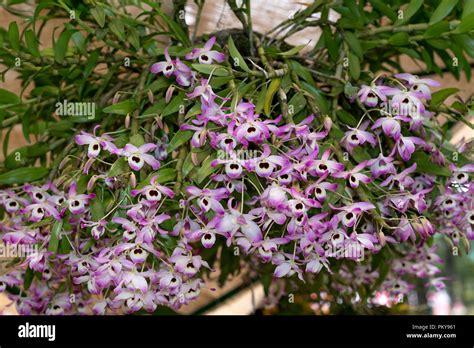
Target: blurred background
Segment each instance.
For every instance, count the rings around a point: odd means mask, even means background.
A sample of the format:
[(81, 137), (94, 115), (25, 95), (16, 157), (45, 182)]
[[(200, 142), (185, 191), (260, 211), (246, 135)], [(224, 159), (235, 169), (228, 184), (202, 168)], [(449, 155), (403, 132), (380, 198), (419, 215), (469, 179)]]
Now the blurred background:
[[(208, 290), (203, 291), (200, 300), (181, 310), (182, 314), (308, 314), (324, 314), (329, 312), (330, 299), (317, 298), (313, 295), (296, 299), (294, 304), (282, 303), (278, 306), (268, 305), (264, 298), (263, 285), (250, 282), (244, 272), (228, 281), (222, 289), (217, 284), (218, 274), (213, 274), (208, 285)], [(414, 291), (408, 302), (390, 310), (392, 312), (427, 314), (474, 314), (474, 254), (465, 255), (453, 256), (449, 245), (440, 238), (438, 252), (441, 257), (446, 260), (440, 276), (447, 277), (445, 290), (428, 294), (422, 285)], [(185, 21), (190, 26), (190, 33), (194, 33), (198, 36), (231, 28), (240, 28), (240, 23), (224, 0), (206, 0), (200, 14), (194, 1), (187, 1)], [(266, 33), (278, 23), (291, 17), (295, 12), (304, 8), (313, 1), (297, 0), (255, 0), (251, 1), (253, 26), (254, 30), (261, 33)], [(454, 87), (461, 89), (459, 94), (465, 101), (474, 95), (474, 83), (466, 81), (464, 73), (458, 81), (451, 74), (447, 73), (442, 76), (435, 75), (429, 76), (442, 84), (441, 88)], [(287, 42), (292, 45), (308, 44), (306, 49), (311, 49), (317, 42), (321, 33), (318, 27), (309, 27), (287, 38)], [(62, 21), (49, 21), (41, 36), (41, 48), (51, 47), (53, 35), (59, 36), (60, 30), (54, 31), (56, 27), (62, 27)], [(457, 143), (465, 139), (473, 139), (474, 130), (461, 123), (454, 127), (452, 143)], [(0, 81), (0, 87), (19, 94), (21, 87), (14, 70), (6, 74), (4, 81)], [(415, 62), (408, 56), (402, 56), (400, 62), (405, 71), (422, 75), (424, 70), (423, 63)], [(20, 128), (12, 131), (8, 153), (27, 143)], [(16, 21), (21, 29), (23, 21), (0, 8), (0, 26), (6, 29), (11, 21)], [(0, 294), (0, 312), (4, 314), (16, 314), (5, 295)], [(171, 9), (171, 0), (164, 0), (164, 8)], [(338, 14), (334, 12), (330, 14), (330, 20), (338, 20)], [(197, 16), (201, 17), (197, 29), (195, 25)], [(438, 66), (443, 66), (443, 62), (437, 61)], [(0, 274), (5, 272), (0, 265)], [(0, 161), (3, 161), (3, 154), (0, 154)]]

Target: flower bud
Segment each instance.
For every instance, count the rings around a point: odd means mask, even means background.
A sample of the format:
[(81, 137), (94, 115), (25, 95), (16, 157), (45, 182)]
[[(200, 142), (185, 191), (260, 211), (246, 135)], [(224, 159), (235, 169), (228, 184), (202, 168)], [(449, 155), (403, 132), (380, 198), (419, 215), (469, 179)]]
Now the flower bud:
[(130, 114), (128, 113), (125, 118), (125, 127), (127, 130), (130, 126), (131, 118), (130, 119)]
[(96, 175), (93, 175), (88, 182), (87, 187), (87, 192), (92, 192), (94, 188), (95, 184), (95, 183), (98, 178)]
[(154, 97), (153, 92), (149, 89), (148, 88), (147, 95), (149, 101), (151, 101), (149, 102), (153, 104), (154, 102)]
[(170, 103), (169, 102), (171, 99), (175, 88), (172, 84), (167, 90), (165, 95), (165, 99), (166, 103)]
[(113, 104), (119, 103), (118, 102), (120, 98), (120, 94), (118, 91), (114, 96), (112, 101), (112, 105)]
[(130, 175), (130, 184), (132, 188), (135, 188), (137, 183), (136, 178), (135, 172), (134, 174), (133, 171)]
[(191, 157), (192, 163), (196, 166), (198, 166), (199, 165), (199, 161), (197, 153), (193, 152), (191, 153)]
[(62, 170), (66, 165), (69, 161), (70, 159), (69, 157), (65, 157), (60, 163), (58, 167), (59, 170)]

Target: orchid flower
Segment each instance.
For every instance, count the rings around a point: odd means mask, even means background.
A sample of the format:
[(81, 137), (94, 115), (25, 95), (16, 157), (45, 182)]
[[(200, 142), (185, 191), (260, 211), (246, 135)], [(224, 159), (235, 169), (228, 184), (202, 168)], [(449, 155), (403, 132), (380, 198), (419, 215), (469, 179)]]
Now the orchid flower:
[(213, 36), (204, 44), (203, 48), (193, 48), (193, 50), (184, 57), (188, 60), (192, 60), (198, 58), (199, 64), (212, 64), (213, 61), (222, 62), (226, 59), (224, 54), (214, 50), (211, 50), (214, 45), (217, 37)]
[(179, 58), (174, 59), (174, 60), (170, 58), (168, 47), (164, 50), (165, 62), (159, 62), (152, 65), (151, 70), (152, 74), (162, 73), (168, 78), (173, 75), (176, 77), (176, 82), (180, 85), (186, 87), (191, 85), (194, 78), (192, 71), (187, 65), (181, 62)]
[(92, 134), (82, 131), (81, 131), (79, 135), (76, 135), (74, 139), (76, 144), (81, 145), (88, 145), (88, 157), (93, 158), (97, 157), (100, 153), (101, 149), (112, 152), (117, 148), (113, 143), (113, 138), (105, 133), (101, 136), (97, 136), (96, 132), (100, 125), (94, 127)]
[(160, 162), (155, 158), (151, 155), (147, 153), (152, 151), (156, 149), (156, 145), (151, 143), (147, 143), (137, 147), (131, 144), (126, 144), (124, 148), (116, 150), (116, 154), (126, 157), (130, 167), (134, 170), (137, 171), (141, 170), (145, 163), (149, 164), (153, 170), (158, 170), (160, 166)]

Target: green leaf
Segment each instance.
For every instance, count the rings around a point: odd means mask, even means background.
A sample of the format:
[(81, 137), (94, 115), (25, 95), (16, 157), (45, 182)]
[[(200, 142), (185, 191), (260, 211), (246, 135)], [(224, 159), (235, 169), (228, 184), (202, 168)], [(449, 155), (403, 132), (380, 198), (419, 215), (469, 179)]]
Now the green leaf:
[(434, 24), (442, 20), (451, 13), (458, 1), (459, 0), (442, 0), (441, 2), (433, 13), (431, 17), (429, 22), (430, 24)]
[(28, 266), (24, 276), (24, 278), (23, 288), (26, 292), (30, 287), (34, 278), (35, 272), (34, 270), (33, 270)]
[(332, 62), (338, 61), (337, 60), (339, 56), (339, 46), (336, 41), (335, 37), (333, 35), (329, 26), (324, 26), (323, 30), (322, 37), (323, 38), (329, 53)]
[(184, 100), (185, 94), (181, 91), (176, 97), (172, 98), (170, 102), (163, 110), (161, 114), (162, 118), (163, 117), (170, 115), (179, 111), (180, 106), (184, 105)]
[[(170, 308), (166, 306), (160, 305), (159, 304), (153, 312), (152, 315), (167, 316), (176, 316), (181, 314), (177, 312)], [(143, 313), (139, 313), (142, 314), (147, 314), (147, 312), (143, 310)]]
[(99, 221), (103, 217), (105, 216), (105, 212), (104, 205), (103, 201), (99, 199), (93, 199), (90, 204), (90, 208), (91, 216), (93, 221)]
[(410, 166), (412, 162), (417, 164), (416, 172), (418, 173), (431, 175), (451, 177), (451, 172), (448, 168), (440, 166), (436, 164), (431, 161), (431, 156), (423, 152), (416, 151), (412, 156), (410, 162)]
[(223, 286), (229, 276), (230, 275), (235, 273), (239, 270), (240, 266), (240, 258), (234, 254), (233, 248), (221, 247), (220, 260), (221, 267), (219, 277), (218, 279), (220, 286)]
[(39, 180), (43, 178), (48, 174), (49, 170), (43, 167), (29, 167), (23, 168), (16, 169), (0, 175), (0, 185), (7, 185), (28, 183), (34, 181)]
[(284, 52), (279, 53), (277, 54), (284, 57), (288, 57), (296, 55), (305, 47), (308, 45), (298, 45), (289, 50)]
[(5, 89), (0, 88), (0, 105), (5, 104), (19, 104), (20, 102), (20, 98), (14, 93)]
[(70, 253), (71, 251), (71, 245), (68, 239), (66, 238), (62, 238), (59, 242), (58, 250), (57, 253), (60, 254), (65, 255)]
[(213, 64), (192, 64), (192, 67), (197, 71), (208, 75), (217, 76), (227, 76), (231, 75), (231, 74), (228, 69), (219, 65)]
[(118, 19), (113, 19), (109, 26), (109, 27), (112, 32), (122, 41), (125, 41), (125, 30), (124, 25), (122, 21)]
[(90, 53), (90, 54), (86, 64), (84, 68), (83, 74), (84, 78), (87, 78), (96, 66), (97, 61), (100, 55), (100, 49), (97, 49)]
[(315, 103), (321, 113), (326, 114), (328, 114), (329, 110), (329, 106), (327, 101), (319, 90), (313, 86), (305, 82), (302, 82), (302, 84), (306, 91), (307, 91), (314, 97)]
[(66, 30), (61, 33), (57, 41), (54, 46), (54, 52), (55, 60), (59, 63), (61, 64), (64, 60), (67, 50), (69, 41), (73, 32), (69, 30)]
[(97, 6), (93, 8), (90, 11), (91, 14), (100, 27), (103, 28), (105, 23), (105, 13), (102, 7), (101, 6)]
[(306, 99), (303, 94), (299, 93), (297, 93), (292, 97), (288, 103), (288, 110), (290, 114), (291, 115), (295, 115), (303, 109), (306, 105)]
[(352, 127), (355, 127), (358, 123), (357, 119), (351, 114), (348, 112), (342, 109), (341, 109), (337, 111), (336, 114), (339, 120), (345, 124)]
[(474, 13), (472, 13), (470, 14), (464, 18), (462, 20), (458, 27), (457, 27), (455, 32), (458, 33), (464, 33), (468, 32), (474, 28)]
[(186, 119), (190, 117), (195, 116), (201, 113), (202, 111), (202, 106), (200, 103), (196, 103), (189, 109), (185, 116)]
[(117, 176), (123, 173), (131, 170), (125, 157), (120, 157), (120, 158), (116, 160), (114, 164), (112, 165), (107, 174), (108, 177), (112, 177)]
[(20, 40), (19, 31), (17, 23), (14, 21), (10, 23), (8, 29), (8, 34), (11, 46), (14, 51), (20, 51)]
[(34, 57), (40, 57), (38, 39), (35, 33), (30, 29), (29, 29), (25, 31), (25, 39), (27, 47), (29, 51)]
[(347, 82), (344, 86), (344, 93), (347, 98), (353, 98), (358, 93), (359, 89), (358, 87), (354, 86), (349, 82)]
[(52, 252), (56, 252), (58, 248), (59, 242), (59, 236), (62, 230), (63, 224), (63, 220), (59, 220), (55, 221), (52, 227), (51, 232), (48, 248), (48, 251)]
[(439, 38), (440, 35), (449, 31), (450, 30), (449, 23), (446, 21), (441, 21), (429, 27), (424, 34), (425, 39), (426, 38)]
[(135, 145), (133, 146), (139, 147), (145, 143), (144, 137), (140, 134), (136, 134), (130, 137), (130, 144)]
[(21, 118), (22, 124), (22, 130), (24, 138), (30, 143), (31, 142), (30, 139), (29, 134), (30, 136), (30, 125), (32, 122), (31, 123), (32, 109), (30, 108), (28, 108), (23, 114)]
[(103, 109), (103, 112), (107, 113), (111, 113), (123, 115), (126, 115), (134, 111), (137, 107), (135, 101), (129, 99), (107, 107)]
[(72, 34), (71, 38), (77, 48), (81, 54), (85, 55), (87, 54), (86, 45), (86, 39), (82, 33), (78, 31), (77, 31), (73, 34)]
[(140, 48), (140, 37), (138, 31), (134, 27), (130, 27), (129, 29), (128, 42), (138, 51)]
[(359, 58), (354, 54), (351, 52), (350, 51), (348, 55), (349, 61), (349, 69), (350, 75), (354, 80), (358, 80), (360, 76), (360, 68), (361, 70)]
[(156, 182), (159, 184), (163, 184), (165, 183), (174, 181), (176, 177), (176, 169), (174, 168), (163, 168), (156, 171), (152, 172), (141, 182), (137, 185), (137, 189), (140, 189), (147, 185), (149, 185), (151, 180), (154, 176), (158, 176)]
[(166, 88), (170, 85), (169, 82), (168, 78), (165, 77), (165, 76), (161, 76), (159, 77), (149, 85), (146, 87), (149, 89), (153, 92), (156, 92), (162, 89)]
[(171, 17), (160, 11), (160, 15), (166, 23), (171, 32), (173, 33), (176, 38), (177, 39), (186, 45), (190, 45), (191, 43), (189, 38), (181, 26), (171, 19)]
[(411, 0), (408, 6), (404, 11), (403, 14), (403, 18), (396, 21), (395, 25), (401, 25), (407, 23), (412, 16), (420, 9), (424, 2), (424, 0)]
[(409, 44), (409, 37), (408, 33), (404, 32), (398, 32), (390, 37), (388, 41), (390, 45), (397, 46), (404, 46)]
[(344, 33), (345, 39), (345, 40), (348, 44), (351, 50), (356, 54), (358, 58), (362, 58), (363, 54), (363, 51), (359, 41), (354, 33), (348, 31)]
[(307, 82), (313, 85), (315, 84), (315, 82), (312, 76), (310, 71), (305, 67), (296, 61), (294, 60), (289, 60), (288, 62), (292, 70), (294, 70), (298, 76), (305, 80)]
[(433, 93), (432, 92), (432, 97), (429, 103), (432, 106), (436, 106), (440, 105), (443, 101), (451, 95), (456, 93), (460, 91), (458, 88), (446, 88)]
[(176, 169), (174, 168), (163, 168), (151, 174), (158, 175), (158, 177), (156, 181), (157, 183), (161, 184), (175, 180), (176, 176)]
[(201, 184), (204, 180), (210, 176), (213, 172), (217, 170), (217, 166), (214, 167), (210, 165), (215, 158), (212, 156), (208, 156), (202, 163), (200, 168), (197, 170), (196, 174), (192, 176), (192, 178), (197, 184)]
[(271, 81), (267, 91), (265, 97), (263, 108), (265, 115), (269, 116), (270, 114), (273, 97), (278, 90), (280, 86), (281, 82), (281, 78), (275, 78), (271, 80)]
[(191, 139), (193, 135), (193, 132), (188, 130), (178, 130), (167, 146), (167, 152), (170, 153)]
[(392, 9), (384, 3), (386, 1), (376, 0), (370, 0), (370, 2), (377, 11), (383, 14), (389, 18), (394, 23), (397, 19), (397, 13)]
[(463, 10), (461, 18), (463, 19), (465, 18), (472, 13), (474, 13), (474, 0), (464, 0), (463, 5)]
[(230, 54), (233, 59), (233, 66), (241, 68), (242, 70), (247, 72), (251, 72), (251, 70), (246, 63), (244, 59), (240, 53), (237, 49), (231, 36), (229, 36), (228, 45), (229, 52)]
[(260, 114), (263, 109), (265, 98), (267, 91), (267, 85), (265, 84), (263, 84), (261, 89), (259, 93), (257, 98), (257, 102), (255, 105), (255, 112), (256, 114)]

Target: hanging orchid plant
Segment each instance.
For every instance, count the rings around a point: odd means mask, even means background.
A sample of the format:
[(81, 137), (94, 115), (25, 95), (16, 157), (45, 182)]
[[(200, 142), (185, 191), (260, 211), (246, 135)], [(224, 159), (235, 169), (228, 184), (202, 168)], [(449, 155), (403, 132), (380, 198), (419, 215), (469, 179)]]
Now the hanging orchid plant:
[[(5, 292), (20, 314), (49, 314), (158, 312), (164, 306), (177, 310), (195, 300), (217, 272), (221, 286), (231, 274), (242, 272), (263, 283), (268, 302), (278, 302), (285, 293), (301, 290), (330, 295), (354, 307), (379, 305), (379, 294), (402, 300), (421, 278), (428, 287), (443, 288), (443, 278), (438, 276), (441, 259), (436, 253), (437, 243), (448, 243), (460, 253), (469, 253), (469, 241), (474, 239), (474, 166), (468, 142), (449, 144), (450, 128), (458, 121), (469, 125), (469, 102), (459, 99), (450, 105), (442, 103), (457, 90), (446, 87), (422, 75), (441, 71), (431, 60), (438, 53), (454, 75), (471, 72), (463, 53), (472, 56), (472, 11), (461, 6), (445, 8), (443, 0), (438, 7), (413, 1), (399, 6), (406, 12), (403, 18), (394, 17), (400, 7), (370, 0), (370, 9), (354, 2), (315, 2), (264, 36), (252, 31), (249, 2), (239, 7), (233, 1), (228, 2), (245, 26), (244, 32), (206, 36), (200, 41), (191, 42), (184, 27), (157, 4), (145, 1), (137, 7), (145, 12), (136, 18), (104, 3), (88, 8), (65, 1), (57, 4), (41, 4), (36, 7), (59, 19), (76, 10), (82, 18), (68, 22), (53, 48), (54, 58), (46, 48), (40, 51), (34, 26), (19, 34), (15, 21), (1, 36), (4, 46), (0, 50), (2, 64), (21, 72), (25, 86), (35, 82), (30, 98), (23, 99), (5, 90), (1, 90), (2, 129), (21, 123), (25, 137), (33, 136), (36, 142), (6, 156), (0, 176), (2, 217), (0, 235), (4, 243), (18, 248), (33, 247), (33, 251), (8, 261), (0, 278), (0, 291)], [(313, 49), (289, 48), (274, 32), (297, 31), (307, 26), (321, 26), (322, 34)], [(62, 99), (94, 102), (97, 117), (53, 115), (55, 101)], [(395, 60), (403, 53), (426, 63), (428, 70), (416, 76), (403, 71)], [(445, 44), (462, 57), (460, 65), (452, 68)], [(160, 46), (155, 36), (163, 37), (163, 28), (173, 43)], [(336, 23), (328, 19), (329, 8), (342, 15)], [(19, 67), (10, 63), (17, 54), (25, 63)], [(95, 70), (96, 64), (107, 64), (105, 75)], [(386, 71), (385, 62), (396, 67), (396, 73)], [(319, 12), (318, 21), (305, 21)], [(30, 23), (40, 20), (35, 11)], [(15, 162), (15, 152), (22, 154)]]

